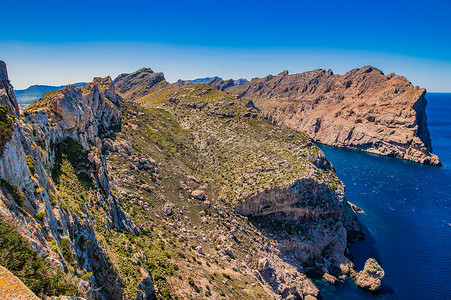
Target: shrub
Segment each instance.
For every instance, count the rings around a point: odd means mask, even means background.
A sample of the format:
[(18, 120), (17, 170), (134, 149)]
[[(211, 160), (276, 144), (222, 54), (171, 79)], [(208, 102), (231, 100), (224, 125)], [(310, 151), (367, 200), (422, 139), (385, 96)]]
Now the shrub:
[(12, 185), (8, 182), (6, 180), (2, 179), (1, 182), (12, 196), (13, 198), (19, 206), (23, 207), (25, 200), (26, 199), (23, 193), (17, 185)]
[(36, 195), (40, 194), (46, 190), (42, 187), (39, 187), (35, 189), (35, 193)]
[(53, 242), (55, 241), (48, 241), (47, 244), (56, 252), (60, 251), (59, 250), (58, 246)]
[(8, 107), (5, 105), (0, 105), (0, 146), (3, 152), (3, 147), (6, 143), (12, 137), (13, 131), (12, 119), (11, 118), (8, 114)]
[(46, 214), (44, 211), (40, 211), (42, 212), (39, 212), (35, 214), (35, 218), (41, 221), (43, 221), (44, 217)]
[(26, 155), (27, 159), (27, 165), (29, 170), (32, 175), (35, 175), (35, 161), (33, 157), (31, 156), (33, 155)]

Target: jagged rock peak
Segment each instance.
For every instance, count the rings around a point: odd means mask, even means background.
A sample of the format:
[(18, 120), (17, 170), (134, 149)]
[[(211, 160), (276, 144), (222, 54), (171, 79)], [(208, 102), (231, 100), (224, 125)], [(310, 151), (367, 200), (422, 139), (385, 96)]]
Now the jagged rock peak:
[(125, 73), (118, 76), (113, 82), (116, 88), (118, 93), (123, 97), (128, 100), (135, 100), (151, 92), (153, 87), (158, 86), (165, 87), (171, 85), (165, 80), (163, 72), (155, 73), (152, 69), (148, 68), (142, 68), (130, 74)]
[(0, 60), (0, 105), (4, 105), (8, 106), (9, 112), (10, 114), (18, 116), (21, 114), (21, 110), (18, 104), (14, 91), (13, 87), (10, 82), (8, 76), (6, 64), (4, 61)]
[(280, 76), (285, 76), (289, 74), (289, 71), (287, 70), (285, 70), (281, 72), (277, 75)]
[(110, 77), (103, 78), (97, 77), (90, 83), (83, 87), (77, 87), (72, 85), (68, 85), (63, 89), (51, 92), (45, 93), (42, 98), (26, 108), (25, 112), (25, 116), (34, 115), (36, 124), (44, 125), (49, 123), (54, 125), (55, 130), (51, 131), (51, 136), (52, 142), (57, 143), (67, 137), (70, 137), (79, 143), (86, 149), (90, 148), (89, 144), (94, 144), (99, 132), (100, 128), (105, 129), (120, 124), (121, 120), (121, 113), (123, 100), (115, 91), (114, 85)]

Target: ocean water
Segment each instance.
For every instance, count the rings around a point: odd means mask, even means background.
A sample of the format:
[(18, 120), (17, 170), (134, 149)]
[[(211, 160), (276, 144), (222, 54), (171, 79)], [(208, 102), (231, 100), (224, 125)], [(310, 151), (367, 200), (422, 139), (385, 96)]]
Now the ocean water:
[(368, 257), (375, 257), (386, 272), (381, 293), (376, 295), (357, 288), (351, 280), (334, 287), (321, 280), (315, 282), (319, 287), (325, 299), (451, 299), (451, 94), (429, 93), (427, 111), (429, 128), (432, 140), (433, 152), (439, 156), (445, 167), (426, 166), (406, 161), (323, 145), (319, 145), (336, 169), (339, 176), (346, 186), (347, 199), (362, 208), (366, 212), (358, 216), (365, 229), (367, 236), (366, 240), (354, 244), (351, 249), (355, 257), (354, 263), (360, 271)]

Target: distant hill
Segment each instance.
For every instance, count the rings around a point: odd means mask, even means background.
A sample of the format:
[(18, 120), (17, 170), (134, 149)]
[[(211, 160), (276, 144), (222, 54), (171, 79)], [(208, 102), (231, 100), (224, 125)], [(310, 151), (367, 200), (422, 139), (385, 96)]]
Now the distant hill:
[(213, 76), (215, 77), (196, 78), (198, 79), (190, 80), (185, 80), (179, 79), (175, 84), (183, 86), (187, 85), (198, 84), (206, 84), (210, 81), (216, 79), (222, 80), (223, 79), (217, 76)]
[[(15, 92), (19, 105), (23, 107), (30, 104), (39, 99), (44, 95), (44, 93), (53, 91), (61, 89), (63, 89), (66, 85), (59, 86), (39, 85), (33, 85), (23, 90), (16, 90)], [(82, 87), (88, 83), (82, 82), (73, 84), (74, 86), (78, 86)]]
[(192, 80), (184, 80), (180, 79), (176, 82), (173, 84), (183, 86), (187, 85), (200, 84), (205, 84), (210, 85), (214, 87), (219, 90), (223, 90), (229, 87), (241, 85), (248, 82), (248, 80), (242, 78), (235, 80), (231, 79), (227, 80), (223, 80), (223, 79), (217, 76), (213, 76), (215, 77), (210, 77), (200, 78)]

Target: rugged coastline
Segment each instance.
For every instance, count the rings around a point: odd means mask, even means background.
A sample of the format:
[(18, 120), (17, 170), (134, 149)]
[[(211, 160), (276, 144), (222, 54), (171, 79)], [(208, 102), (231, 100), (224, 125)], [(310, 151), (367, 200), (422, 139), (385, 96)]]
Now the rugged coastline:
[(42, 258), (56, 270), (63, 272), (82, 296), (98, 299), (122, 299), (219, 298), (227, 295), (232, 298), (295, 299), (312, 299), (320, 297), (318, 289), (306, 275), (307, 270), (336, 277), (353, 276), (358, 272), (349, 257), (349, 243), (363, 236), (355, 214), (345, 197), (344, 186), (322, 152), (305, 133), (272, 124), (251, 102), (204, 85), (172, 86), (165, 81), (163, 75), (146, 68), (115, 78), (96, 78), (84, 87), (71, 86), (49, 93), (22, 112), (17, 104), (4, 67), (1, 104), (10, 107), (12, 133), (5, 137), (3, 153), (0, 157), (0, 174), (3, 181), (0, 197), (0, 215), (11, 221)]

